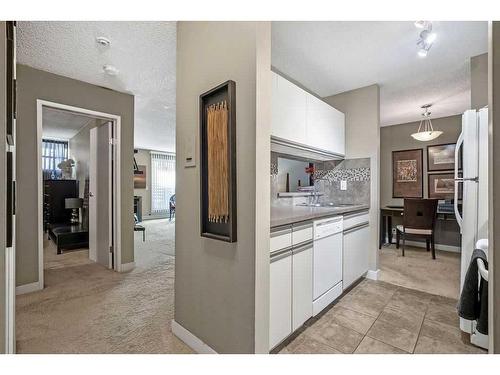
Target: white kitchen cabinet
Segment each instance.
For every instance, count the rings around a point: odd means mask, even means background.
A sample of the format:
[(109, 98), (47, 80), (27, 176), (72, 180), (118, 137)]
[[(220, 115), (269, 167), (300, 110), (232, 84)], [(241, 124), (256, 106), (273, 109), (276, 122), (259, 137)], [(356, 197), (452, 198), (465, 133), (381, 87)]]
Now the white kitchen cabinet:
[(272, 95), (272, 112), (271, 135), (286, 140), (303, 144), (307, 143), (306, 126), (306, 98), (308, 94), (303, 90), (289, 81), (272, 71), (273, 82)]
[(278, 344), (291, 334), (292, 330), (292, 252), (289, 250), (282, 253), (271, 257), (270, 270), (270, 331), (269, 333), (270, 349), (274, 348)]
[(292, 331), (294, 331), (300, 327), (307, 320), (312, 316), (313, 304), (312, 306), (313, 296), (313, 242), (300, 246), (293, 250), (292, 265)]
[(317, 98), (311, 95), (307, 96), (306, 116), (307, 126), (307, 144), (312, 147), (322, 150), (341, 155), (345, 155), (345, 115), (328, 104)]
[(369, 222), (364, 222), (344, 230), (344, 235), (343, 240), (344, 244), (343, 251), (343, 287), (344, 291), (348, 287), (368, 270), (369, 264), (370, 241), (370, 227)]

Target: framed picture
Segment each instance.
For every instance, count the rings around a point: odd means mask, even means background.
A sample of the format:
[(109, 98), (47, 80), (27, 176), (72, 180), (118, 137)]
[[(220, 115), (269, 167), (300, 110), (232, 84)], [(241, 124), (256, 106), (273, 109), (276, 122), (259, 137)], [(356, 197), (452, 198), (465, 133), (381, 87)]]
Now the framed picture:
[(237, 163), (236, 156), (236, 83), (230, 80), (200, 95), (200, 171), (201, 193), (200, 201), (201, 217), (201, 236), (221, 241), (232, 242), (237, 242), (237, 210), (236, 167)]
[(146, 189), (146, 166), (144, 165), (138, 165), (138, 171), (134, 171), (134, 188), (139, 189)]
[(393, 198), (423, 198), (423, 175), (422, 171), (423, 165), (423, 149), (412, 149), (410, 150), (392, 151), (392, 168), (393, 190)]
[[(438, 199), (454, 199), (455, 186), (453, 173), (437, 173), (435, 174), (428, 174), (428, 197)], [(459, 184), (459, 194), (458, 199), (461, 200), (462, 198), (461, 184)]]
[[(438, 171), (453, 170), (455, 166), (455, 153), (456, 143), (451, 143), (449, 144), (444, 144), (428, 146), (427, 149), (427, 167), (428, 171)], [(463, 168), (461, 167), (461, 155), (459, 161), (459, 169)]]

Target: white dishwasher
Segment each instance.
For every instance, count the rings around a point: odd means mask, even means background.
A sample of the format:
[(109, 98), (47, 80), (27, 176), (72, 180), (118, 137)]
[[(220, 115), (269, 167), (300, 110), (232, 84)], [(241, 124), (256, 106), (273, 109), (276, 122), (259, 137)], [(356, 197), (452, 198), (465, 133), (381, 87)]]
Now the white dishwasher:
[(343, 242), (343, 216), (337, 216), (330, 218), (314, 221), (313, 225), (314, 231), (313, 258), (313, 316), (317, 315), (327, 306), (342, 294), (342, 264)]

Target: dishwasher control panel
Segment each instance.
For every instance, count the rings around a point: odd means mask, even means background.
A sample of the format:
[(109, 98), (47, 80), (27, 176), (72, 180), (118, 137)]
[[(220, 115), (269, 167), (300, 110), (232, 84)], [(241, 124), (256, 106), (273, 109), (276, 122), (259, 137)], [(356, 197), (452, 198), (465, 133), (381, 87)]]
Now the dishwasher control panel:
[(342, 215), (337, 217), (333, 217), (325, 219), (319, 220), (314, 221), (314, 239), (317, 239), (329, 236), (343, 231), (343, 219)]

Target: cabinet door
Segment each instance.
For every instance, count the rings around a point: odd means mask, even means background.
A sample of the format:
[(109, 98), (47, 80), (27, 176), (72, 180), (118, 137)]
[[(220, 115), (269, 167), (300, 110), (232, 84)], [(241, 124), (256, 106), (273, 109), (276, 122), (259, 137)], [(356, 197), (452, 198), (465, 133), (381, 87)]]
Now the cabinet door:
[(313, 147), (342, 155), (345, 155), (345, 117), (343, 113), (337, 110), (321, 100), (311, 95), (307, 95), (307, 107), (306, 111), (307, 123), (307, 144)]
[(293, 305), (292, 314), (292, 331), (294, 331), (304, 324), (304, 322), (312, 316), (313, 288), (313, 252), (312, 243), (300, 248), (294, 249), (292, 261), (293, 265), (292, 276)]
[(368, 244), (370, 244), (370, 228), (369, 224), (365, 224), (365, 225), (353, 230), (345, 230), (344, 235), (343, 270), (343, 286), (344, 290), (360, 277), (368, 270), (369, 254), (370, 249)]
[(273, 77), (272, 96), (272, 114), (271, 135), (280, 138), (294, 142), (305, 144), (307, 142), (306, 135), (306, 92), (287, 80), (273, 72), (272, 73)]
[(292, 258), (291, 251), (282, 255), (278, 255), (272, 258), (271, 257), (270, 272), (270, 349), (272, 349), (292, 333)]

